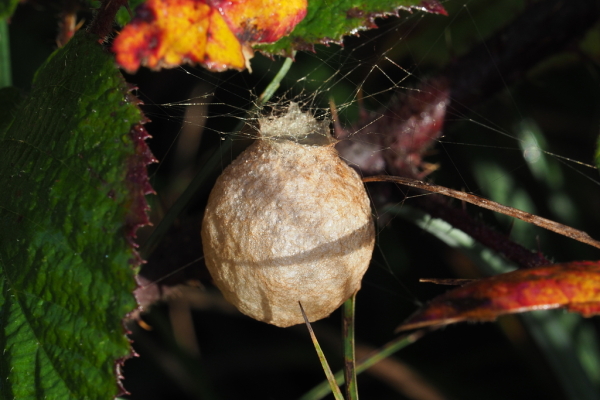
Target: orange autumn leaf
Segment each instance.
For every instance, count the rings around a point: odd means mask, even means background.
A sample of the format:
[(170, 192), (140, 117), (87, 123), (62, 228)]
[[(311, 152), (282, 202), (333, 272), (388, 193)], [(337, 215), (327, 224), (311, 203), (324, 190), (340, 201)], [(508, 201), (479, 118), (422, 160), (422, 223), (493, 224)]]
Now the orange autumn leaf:
[(438, 326), (465, 321), (491, 321), (497, 319), (498, 315), (544, 309), (565, 308), (570, 311), (578, 312), (587, 317), (600, 314), (600, 262), (581, 261), (541, 267), (533, 269), (519, 270), (471, 282), (437, 297), (414, 314), (396, 330), (401, 331), (429, 326)]
[(129, 72), (134, 72), (142, 65), (154, 69), (175, 67), (185, 63), (198, 63), (213, 71), (221, 71), (231, 68), (241, 70), (245, 68), (253, 53), (251, 45), (257, 43), (271, 43), (290, 33), (306, 14), (306, 0), (290, 0), (286, 1), (264, 0), (149, 0), (136, 8), (136, 15), (115, 40), (113, 46), (117, 62), (123, 68)]
[(237, 38), (244, 42), (253, 43), (272, 43), (278, 40), (282, 37), (290, 33), (293, 29), (306, 15), (307, 1), (291, 0), (286, 1), (264, 0), (255, 0), (241, 1), (213, 1), (222, 12), (223, 17)]

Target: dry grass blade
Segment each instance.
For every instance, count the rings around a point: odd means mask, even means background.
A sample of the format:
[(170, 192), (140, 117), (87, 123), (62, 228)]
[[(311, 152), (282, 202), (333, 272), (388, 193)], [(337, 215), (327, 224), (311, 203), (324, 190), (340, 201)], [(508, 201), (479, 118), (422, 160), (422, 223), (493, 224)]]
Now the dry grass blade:
[(316, 350), (323, 369), (325, 373), (331, 389), (334, 396), (336, 400), (344, 400), (344, 398), (333, 374), (328, 364), (325, 356), (321, 349), (313, 330), (311, 325), (302, 306), (301, 302), (298, 302), (304, 319), (310, 334), (314, 346)]
[(511, 207), (506, 206), (484, 198), (464, 192), (425, 182), (409, 178), (393, 176), (387, 176), (382, 175), (363, 178), (363, 182), (391, 182), (451, 197), (497, 212), (516, 218), (565, 236), (600, 249), (600, 241), (595, 240), (585, 232), (573, 228)]
[[(356, 374), (360, 374), (374, 365), (390, 356), (400, 350), (415, 342), (427, 333), (433, 329), (430, 328), (429, 330), (425, 329), (419, 330), (407, 335), (401, 336), (393, 340), (363, 360), (358, 362), (356, 366)], [(320, 400), (328, 395), (331, 387), (327, 381), (323, 381), (300, 398), (300, 400)], [(344, 371), (339, 370), (335, 375), (336, 383), (340, 384), (344, 383)]]

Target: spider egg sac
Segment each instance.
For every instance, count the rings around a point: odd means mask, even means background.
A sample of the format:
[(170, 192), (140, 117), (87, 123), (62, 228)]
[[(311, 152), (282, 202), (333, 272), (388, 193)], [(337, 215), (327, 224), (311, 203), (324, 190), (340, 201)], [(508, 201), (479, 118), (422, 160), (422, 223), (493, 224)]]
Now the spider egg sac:
[(328, 121), (319, 122), (310, 115), (302, 112), (297, 104), (292, 103), (284, 116), (260, 119), (261, 136), (223, 171), (210, 195), (202, 225), (202, 240), (206, 263), (214, 281), (226, 298), (243, 313), (255, 319), (282, 327), (286, 327), (304, 322), (298, 303), (300, 301), (310, 321), (322, 319), (330, 314), (361, 287), (361, 280), (369, 265), (374, 245), (375, 233), (369, 199), (359, 175), (340, 159), (334, 145), (336, 141), (330, 134)]

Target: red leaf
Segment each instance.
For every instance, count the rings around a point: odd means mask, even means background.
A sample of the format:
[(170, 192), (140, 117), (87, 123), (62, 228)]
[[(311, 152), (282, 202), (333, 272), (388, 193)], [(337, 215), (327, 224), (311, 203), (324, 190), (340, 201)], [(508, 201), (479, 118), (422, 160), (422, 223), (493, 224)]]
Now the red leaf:
[(586, 317), (600, 314), (600, 261), (581, 261), (524, 270), (519, 270), (475, 281), (450, 291), (434, 299), (428, 304), (418, 311), (396, 330), (401, 331), (429, 326), (438, 326), (465, 321), (491, 321), (496, 319), (499, 315), (544, 309), (563, 308), (579, 313)]
[(148, 0), (137, 8), (135, 18), (126, 26), (115, 40), (113, 47), (118, 64), (129, 72), (135, 72), (141, 64), (154, 69), (175, 67), (185, 63), (199, 63), (214, 71), (221, 71), (231, 68), (243, 70), (254, 53), (250, 45), (258, 43), (271, 43), (290, 33), (306, 14), (306, 0), (288, 0), (284, 2), (271, 0)]

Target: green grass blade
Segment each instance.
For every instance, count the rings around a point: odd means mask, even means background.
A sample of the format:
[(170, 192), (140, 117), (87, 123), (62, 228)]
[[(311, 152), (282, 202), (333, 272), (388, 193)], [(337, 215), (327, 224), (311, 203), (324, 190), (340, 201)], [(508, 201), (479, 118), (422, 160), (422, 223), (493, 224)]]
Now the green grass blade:
[(0, 88), (10, 86), (12, 85), (11, 58), (10, 53), (9, 31), (7, 21), (3, 18), (4, 19), (0, 19)]
[(327, 381), (330, 389), (333, 393), (336, 400), (344, 400), (344, 398), (333, 374), (328, 364), (325, 356), (321, 349), (313, 330), (311, 325), (306, 315), (301, 303), (299, 301), (299, 305), (304, 319), (308, 329), (315, 348), (324, 371), (327, 377)]
[(346, 397), (350, 400), (358, 400), (357, 378), (355, 360), (355, 336), (354, 332), (355, 306), (356, 292), (343, 304), (343, 326), (344, 348), (344, 367)]
[[(411, 334), (398, 337), (378, 350), (372, 355), (358, 363), (356, 367), (356, 373), (357, 375), (363, 372), (380, 361), (388, 357), (418, 340), (428, 331), (426, 330), (420, 330)], [(301, 397), (299, 400), (318, 400), (323, 398), (331, 392), (330, 386), (328, 381), (323, 381)], [(335, 375), (336, 384), (340, 385), (344, 383), (344, 371), (338, 371)]]

